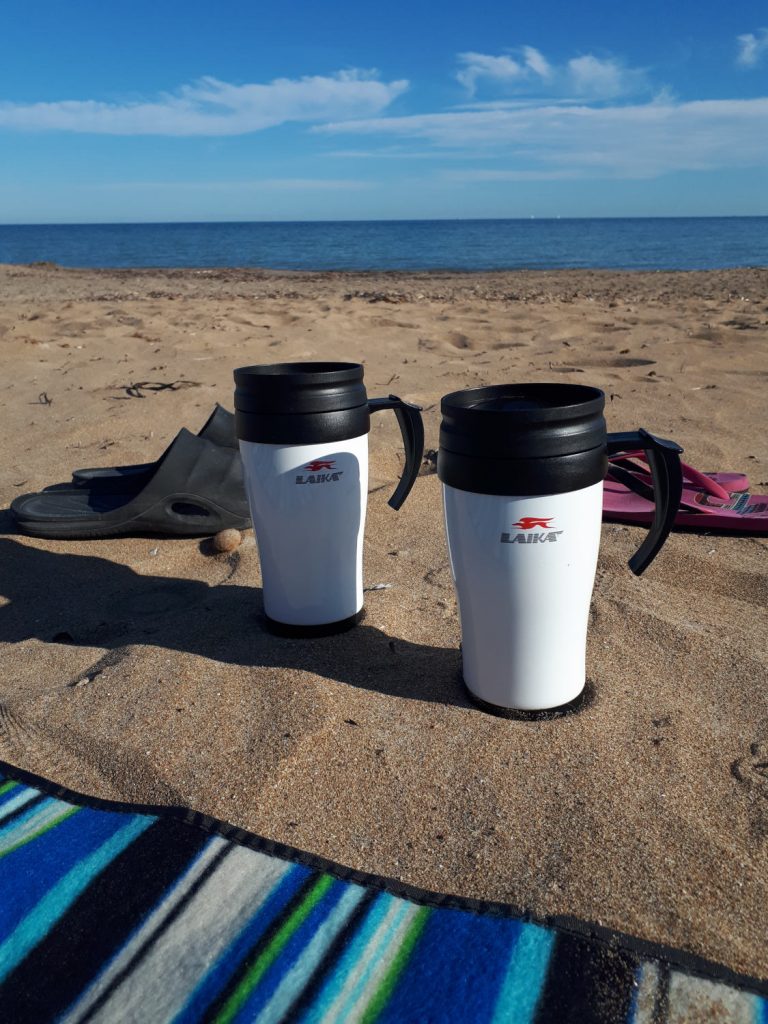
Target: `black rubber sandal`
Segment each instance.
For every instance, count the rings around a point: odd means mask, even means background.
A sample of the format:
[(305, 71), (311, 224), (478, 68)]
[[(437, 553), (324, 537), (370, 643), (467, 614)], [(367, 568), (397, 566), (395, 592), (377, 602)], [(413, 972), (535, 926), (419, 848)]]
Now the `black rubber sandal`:
[[(140, 476), (148, 482), (158, 465), (159, 459), (157, 462), (114, 467), (77, 469), (72, 474), (72, 481), (75, 486), (96, 487), (107, 489), (135, 490)], [(234, 415), (217, 403), (213, 411), (197, 436), (222, 447), (237, 448), (238, 444), (235, 432)]]
[(220, 446), (183, 429), (148, 475), (135, 474), (133, 487), (121, 490), (84, 487), (51, 490), (20, 496), (13, 501), (11, 510), (19, 529), (34, 536), (53, 538), (97, 538), (139, 533), (174, 536), (208, 536), (226, 528), (244, 529), (250, 526), (250, 516), (244, 488), (242, 465), (238, 449)]

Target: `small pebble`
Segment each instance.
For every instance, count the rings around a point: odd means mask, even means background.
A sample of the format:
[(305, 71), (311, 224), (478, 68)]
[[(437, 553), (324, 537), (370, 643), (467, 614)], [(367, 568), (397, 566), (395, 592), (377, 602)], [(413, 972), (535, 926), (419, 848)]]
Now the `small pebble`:
[(234, 551), (240, 545), (242, 538), (240, 531), (236, 529), (226, 529), (217, 533), (212, 540), (212, 544), (214, 551), (221, 553)]

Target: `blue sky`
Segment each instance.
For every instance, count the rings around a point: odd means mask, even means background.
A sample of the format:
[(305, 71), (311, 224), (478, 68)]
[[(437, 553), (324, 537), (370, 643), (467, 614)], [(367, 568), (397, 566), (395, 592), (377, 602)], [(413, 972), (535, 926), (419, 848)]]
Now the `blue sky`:
[(695, 4), (550, 1), (545, 4), (396, 0), (380, 5), (334, 0), (266, 4), (236, 0), (133, 0), (129, 5), (92, 0), (5, 0), (0, 9), (0, 223), (147, 221), (768, 214), (768, 4), (706, 0)]

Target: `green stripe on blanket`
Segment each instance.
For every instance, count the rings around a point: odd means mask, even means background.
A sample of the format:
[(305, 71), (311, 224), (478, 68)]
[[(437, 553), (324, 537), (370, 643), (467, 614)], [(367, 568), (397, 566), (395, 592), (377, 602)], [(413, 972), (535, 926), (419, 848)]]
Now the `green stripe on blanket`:
[(532, 922), (513, 908), (418, 891), (375, 876), (364, 876), (188, 811), (120, 805), (79, 796), (0, 763), (0, 1005), (3, 1019), (16, 1023), (109, 1024), (115, 1021), (236, 1024), (277, 1021), (375, 1024), (474, 1022), (638, 1024), (699, 1019), (768, 1024), (768, 985), (691, 956), (575, 921)]

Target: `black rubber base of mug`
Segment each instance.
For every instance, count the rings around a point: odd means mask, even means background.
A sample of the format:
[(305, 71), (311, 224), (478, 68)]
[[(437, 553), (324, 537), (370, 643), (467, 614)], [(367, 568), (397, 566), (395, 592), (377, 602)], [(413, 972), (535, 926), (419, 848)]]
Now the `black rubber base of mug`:
[(285, 623), (272, 619), (264, 614), (264, 620), (268, 631), (277, 636), (289, 638), (317, 638), (340, 634), (351, 629), (364, 619), (366, 610), (362, 609), (356, 614), (341, 620), (315, 625), (299, 625)]
[(573, 715), (583, 710), (593, 702), (595, 695), (595, 688), (591, 680), (587, 680), (583, 689), (574, 699), (567, 703), (556, 707), (539, 710), (527, 710), (508, 708), (484, 701), (472, 692), (461, 674), (461, 680), (467, 695), (473, 704), (482, 710), (497, 717), (523, 721), (545, 721)]

